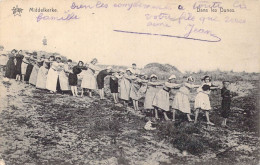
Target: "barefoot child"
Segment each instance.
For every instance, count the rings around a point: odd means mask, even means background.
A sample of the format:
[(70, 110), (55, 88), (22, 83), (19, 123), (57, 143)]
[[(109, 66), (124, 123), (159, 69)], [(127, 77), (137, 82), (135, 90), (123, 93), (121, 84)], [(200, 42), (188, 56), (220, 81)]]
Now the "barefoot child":
[(210, 122), (209, 116), (209, 112), (211, 109), (210, 101), (209, 98), (210, 90), (210, 86), (208, 85), (203, 85), (202, 87), (202, 91), (199, 92), (195, 98), (195, 103), (194, 108), (196, 109), (195, 114), (195, 123), (197, 123), (197, 120), (200, 109), (201, 110), (205, 111), (207, 122), (208, 125), (214, 125), (214, 123)]
[(173, 112), (173, 121), (175, 121), (175, 111), (178, 110), (182, 112), (183, 113), (187, 114), (187, 117), (189, 122), (193, 121), (190, 116), (191, 111), (190, 104), (190, 92), (192, 88), (197, 88), (201, 86), (199, 85), (195, 85), (193, 84), (194, 80), (192, 77), (188, 77), (187, 80), (187, 82), (183, 84), (183, 85), (179, 90), (175, 97), (174, 96), (174, 100), (172, 104)]
[(118, 94), (118, 79), (117, 77), (118, 73), (113, 73), (111, 77), (110, 78), (110, 87), (111, 93), (113, 97), (114, 101), (115, 104), (119, 103)]
[(83, 65), (84, 65), (82, 61), (79, 61), (77, 66), (75, 66), (72, 68), (72, 72), (69, 73), (69, 84), (71, 87), (71, 91), (74, 97), (75, 95), (76, 97), (78, 96), (77, 85), (78, 83), (78, 79), (77, 75), (80, 74), (82, 70), (81, 67), (83, 67)]
[(109, 66), (105, 69), (100, 71), (97, 75), (97, 82), (100, 98), (102, 100), (106, 99), (105, 98), (104, 87), (105, 80), (104, 82), (106, 76), (111, 75), (112, 75), (112, 68), (113, 67)]
[(154, 74), (153, 73), (150, 77), (148, 84), (147, 82), (147, 87), (145, 95), (144, 106), (144, 108), (146, 112), (151, 111), (153, 112), (154, 108), (152, 104), (153, 102), (153, 100), (156, 94), (159, 90), (158, 86), (162, 86), (163, 83), (162, 82), (158, 82), (158, 77)]
[(136, 78), (135, 77), (132, 72), (132, 69), (130, 68), (128, 68), (125, 73), (121, 76), (120, 85), (120, 100), (121, 98), (124, 102), (124, 105), (127, 106), (128, 106), (128, 103), (130, 99), (131, 82), (131, 81)]
[(222, 123), (222, 126), (226, 127), (227, 125), (226, 126), (227, 119), (229, 116), (230, 112), (231, 98), (232, 96), (230, 90), (228, 90), (229, 82), (230, 81), (223, 81), (223, 88), (221, 89), (222, 105), (222, 112), (221, 114), (224, 119)]
[(155, 118), (158, 119), (159, 119), (158, 114), (158, 110), (162, 110), (164, 115), (165, 120), (170, 120), (167, 115), (166, 112), (170, 111), (170, 110), (169, 106), (170, 108), (169, 92), (171, 89), (172, 88), (178, 88), (182, 85), (180, 84), (176, 84), (175, 81), (176, 77), (175, 75), (171, 75), (168, 79), (167, 83), (166, 81), (162, 90), (161, 88), (155, 96), (153, 101), (153, 105), (155, 108)]

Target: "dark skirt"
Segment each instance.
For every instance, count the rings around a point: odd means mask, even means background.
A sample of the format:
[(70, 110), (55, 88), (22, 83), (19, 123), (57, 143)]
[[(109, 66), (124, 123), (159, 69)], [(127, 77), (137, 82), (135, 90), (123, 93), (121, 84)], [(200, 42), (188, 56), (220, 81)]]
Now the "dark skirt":
[(17, 62), (15, 66), (16, 74), (17, 75), (21, 75), (21, 69), (22, 61), (23, 57), (16, 57)]
[(72, 86), (77, 86), (78, 80), (77, 74), (71, 73), (69, 73), (69, 85)]
[(26, 69), (26, 75), (25, 73), (24, 81), (29, 81), (31, 73), (33, 69), (33, 65), (32, 64), (28, 64), (27, 68)]
[(99, 77), (97, 77), (97, 81), (98, 89), (100, 89), (104, 88), (104, 79), (103, 79)]
[(7, 63), (6, 68), (5, 77), (14, 79), (16, 77), (15, 64), (13, 60), (14, 59), (9, 59)]
[(118, 93), (118, 80), (113, 80), (111, 77), (110, 80), (110, 87), (111, 93)]
[(223, 99), (222, 102), (222, 110), (221, 114), (223, 118), (227, 118), (231, 115), (230, 114), (231, 109), (230, 111), (231, 100), (229, 99), (227, 100)]

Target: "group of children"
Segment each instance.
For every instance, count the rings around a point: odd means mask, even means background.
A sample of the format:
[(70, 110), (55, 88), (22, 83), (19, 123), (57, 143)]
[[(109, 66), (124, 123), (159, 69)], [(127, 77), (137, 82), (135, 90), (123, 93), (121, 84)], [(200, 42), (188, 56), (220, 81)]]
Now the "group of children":
[[(143, 74), (136, 68), (136, 64), (132, 64), (132, 67), (125, 70), (114, 71), (111, 66), (103, 70), (96, 65), (98, 61), (95, 57), (89, 64), (85, 64), (80, 60), (77, 65), (73, 65), (72, 60), (67, 60), (66, 63), (63, 63), (60, 56), (51, 56), (46, 59), (44, 55), (37, 59), (37, 53), (32, 57), (22, 55), (22, 51), (12, 50), (5, 68), (5, 77), (27, 82), (39, 89), (46, 89), (52, 93), (59, 92), (63, 92), (71, 90), (73, 96), (78, 96), (78, 87), (80, 84), (81, 90), (81, 96), (83, 97), (85, 92), (87, 91), (89, 97), (92, 97), (92, 92), (98, 89), (100, 97), (100, 99), (105, 99), (104, 89), (105, 85), (105, 78), (109, 75), (109, 87), (115, 104), (119, 104), (119, 98), (123, 101), (125, 106), (128, 106), (129, 101), (132, 100), (133, 106), (137, 112), (139, 109), (139, 102), (141, 98), (144, 98), (144, 109), (147, 111), (153, 111), (156, 119), (159, 119), (158, 111), (162, 112), (165, 120), (171, 120), (168, 116), (167, 112), (172, 112), (172, 120), (175, 121), (175, 114), (177, 110), (187, 115), (188, 121), (192, 122), (190, 100), (192, 89), (197, 88), (197, 93), (194, 106), (195, 112), (195, 124), (197, 121), (200, 110), (201, 111), (205, 112), (208, 125), (215, 125), (210, 121), (209, 114), (211, 108), (209, 96), (211, 90), (220, 88), (211, 84), (210, 76), (206, 76), (202, 79), (203, 83), (200, 85), (195, 85), (192, 77), (185, 78), (184, 83), (176, 83), (176, 75), (171, 75), (166, 82), (159, 81), (157, 76), (153, 73), (149, 78), (147, 75)], [(229, 81), (224, 81), (221, 91), (222, 101), (222, 115), (224, 118), (222, 125), (226, 126), (227, 119), (230, 113), (231, 93), (228, 89)], [(172, 102), (170, 100), (170, 94), (173, 90), (177, 91)], [(82, 83), (78, 83), (80, 79)]]

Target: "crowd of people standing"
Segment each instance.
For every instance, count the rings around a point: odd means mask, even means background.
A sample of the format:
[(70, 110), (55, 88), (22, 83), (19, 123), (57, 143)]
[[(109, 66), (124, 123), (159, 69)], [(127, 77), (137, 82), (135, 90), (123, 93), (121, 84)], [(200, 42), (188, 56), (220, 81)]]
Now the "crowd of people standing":
[[(175, 75), (171, 75), (165, 82), (159, 81), (157, 75), (153, 74), (149, 77), (138, 70), (135, 63), (132, 64), (132, 67), (125, 70), (115, 70), (109, 66), (103, 70), (97, 65), (98, 61), (96, 58), (87, 63), (80, 61), (76, 65), (69, 59), (63, 62), (61, 56), (55, 55), (46, 58), (45, 54), (37, 58), (37, 53), (35, 53), (31, 56), (23, 55), (22, 50), (18, 51), (14, 49), (11, 53), (5, 67), (5, 72), (4, 77), (7, 79), (13, 79), (27, 83), (32, 85), (39, 89), (46, 90), (52, 93), (65, 93), (71, 90), (71, 94), (76, 97), (80, 95), (83, 98), (86, 92), (88, 97), (93, 97), (93, 93), (97, 90), (101, 100), (105, 100), (105, 94), (104, 90), (105, 86), (105, 78), (109, 76), (109, 86), (115, 104), (118, 104), (121, 99), (125, 106), (128, 106), (129, 102), (132, 102), (134, 110), (139, 111), (139, 103), (140, 99), (144, 98), (144, 110), (153, 112), (155, 118), (159, 120), (158, 111), (162, 112), (165, 120), (170, 120), (167, 112), (172, 112), (172, 120), (175, 121), (175, 116), (176, 110), (186, 114), (188, 122), (197, 122), (199, 113), (201, 111), (205, 112), (207, 123), (209, 125), (214, 125), (210, 120), (209, 113), (211, 109), (209, 95), (211, 90), (220, 88), (212, 84), (209, 76), (205, 76), (202, 80), (202, 84), (198, 85), (194, 85), (194, 78), (190, 76), (184, 79), (182, 83), (177, 83)], [(223, 88), (221, 91), (223, 99), (222, 102), (222, 107), (223, 111), (222, 115), (225, 119), (222, 124), (225, 125), (230, 112), (231, 93), (228, 89), (229, 81), (223, 81)], [(194, 88), (196, 88), (197, 96), (196, 94), (194, 107), (195, 111), (195, 120), (191, 119), (190, 95)], [(176, 91), (173, 101), (170, 101), (170, 93), (171, 89)], [(78, 92), (78, 87), (80, 86), (81, 92)]]

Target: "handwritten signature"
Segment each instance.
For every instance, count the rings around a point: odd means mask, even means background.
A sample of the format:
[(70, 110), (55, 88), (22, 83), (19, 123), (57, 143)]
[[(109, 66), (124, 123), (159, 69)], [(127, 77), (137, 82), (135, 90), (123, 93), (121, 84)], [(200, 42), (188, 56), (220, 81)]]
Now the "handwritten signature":
[[(114, 30), (115, 32), (124, 33), (132, 34), (143, 35), (159, 36), (164, 37), (178, 38), (181, 39), (193, 40), (205, 42), (220, 42), (221, 40), (221, 38), (214, 34), (212, 31), (204, 29), (196, 28), (194, 24), (190, 24), (185, 28), (189, 30), (186, 31), (188, 32), (183, 35), (179, 35), (161, 34), (157, 33), (139, 32), (132, 31), (120, 30)], [(196, 37), (192, 37), (193, 34), (202, 35), (204, 35), (200, 37), (202, 38)], [(204, 38), (211, 38), (209, 39), (202, 39)]]
[(65, 16), (57, 17), (58, 16), (53, 16), (45, 15), (42, 13), (41, 13), (36, 17), (37, 21), (38, 22), (39, 22), (43, 20), (50, 20), (63, 21), (76, 20), (80, 18), (76, 15), (77, 14), (72, 13), (71, 14), (69, 10), (64, 12)]

